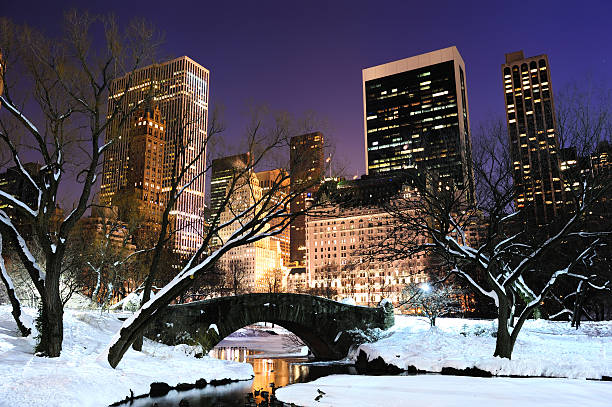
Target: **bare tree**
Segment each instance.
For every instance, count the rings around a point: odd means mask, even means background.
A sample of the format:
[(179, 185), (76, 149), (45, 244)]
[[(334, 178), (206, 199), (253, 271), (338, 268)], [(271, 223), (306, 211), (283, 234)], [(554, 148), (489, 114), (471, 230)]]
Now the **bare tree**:
[[(60, 278), (70, 233), (89, 206), (102, 154), (113, 144), (114, 140), (102, 141), (110, 122), (127, 120), (132, 111), (139, 108), (138, 104), (125, 111), (118, 108), (107, 112), (108, 89), (112, 79), (123, 74), (128, 75), (148, 61), (157, 44), (153, 30), (141, 22), (134, 22), (122, 34), (112, 18), (95, 17), (85, 13), (69, 12), (65, 18), (65, 34), (60, 38), (49, 38), (27, 27), (20, 27), (3, 18), (0, 22), (0, 40), (4, 58), (2, 108), (0, 112), (0, 140), (11, 157), (12, 163), (20, 174), (37, 193), (36, 201), (31, 205), (0, 189), (0, 199), (16, 209), (18, 216), (33, 227), (35, 240), (44, 252), (45, 261), (44, 268), (36, 261), (18, 227), (4, 210), (0, 210), (0, 231), (5, 239), (17, 248), (21, 260), (40, 295), (42, 305), (39, 320), (41, 324), (40, 341), (36, 349), (43, 355), (56, 358), (61, 352), (63, 336), (63, 308), (60, 296)], [(75, 173), (80, 184), (77, 201), (72, 211), (60, 221), (56, 231), (52, 226), (52, 217), (58, 204), (59, 185), (70, 176), (70, 170)], [(42, 163), (38, 176), (34, 177), (24, 166), (24, 151), (35, 152)], [(100, 41), (104, 46), (96, 53), (92, 44)], [(31, 89), (32, 103), (27, 103), (27, 88)], [(94, 34), (100, 26), (103, 34), (100, 39)]]
[[(515, 192), (512, 182), (512, 163), (508, 150), (507, 136), (501, 123), (485, 128), (474, 156), (474, 166), (478, 204), (474, 203), (465, 190), (456, 188), (453, 184), (429, 174), (426, 178), (410, 172), (406, 176), (408, 185), (396, 199), (385, 205), (388, 211), (400, 220), (400, 231), (391, 234), (381, 247), (392, 256), (410, 256), (421, 252), (441, 260), (449, 275), (460, 275), (474, 288), (494, 302), (497, 310), (498, 328), (494, 355), (510, 359), (518, 335), (524, 323), (532, 314), (559, 279), (570, 277), (582, 282), (590, 278), (586, 272), (607, 238), (609, 231), (588, 232), (583, 229), (591, 209), (609, 186), (609, 180), (596, 177), (591, 173), (582, 173), (573, 204), (567, 215), (540, 229), (537, 233), (525, 227), (519, 210), (514, 209)], [(575, 248), (573, 254), (563, 261), (544, 267), (541, 262), (550, 252), (562, 245)], [(405, 230), (422, 235), (426, 240), (419, 242), (394, 236), (405, 236)], [(472, 231), (481, 228), (483, 233), (476, 238)]]
[(229, 262), (227, 269), (223, 270), (222, 271), (225, 277), (225, 287), (230, 293), (234, 295), (238, 295), (243, 294), (246, 290), (247, 271), (243, 261), (239, 260), (234, 260)]
[(404, 287), (401, 294), (400, 307), (408, 309), (426, 317), (429, 321), (431, 326), (435, 326), (436, 318), (461, 311), (458, 299), (463, 292), (450, 285), (443, 285), (433, 286), (428, 283), (410, 283)]
[(283, 271), (280, 269), (273, 269), (265, 273), (264, 280), (268, 293), (278, 293), (282, 291), (283, 285)]

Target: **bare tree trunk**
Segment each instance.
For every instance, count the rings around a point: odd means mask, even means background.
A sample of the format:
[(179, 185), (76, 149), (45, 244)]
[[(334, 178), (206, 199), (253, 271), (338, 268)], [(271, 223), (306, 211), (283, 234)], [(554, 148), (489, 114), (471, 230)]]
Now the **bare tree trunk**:
[(510, 359), (512, 354), (515, 341), (510, 333), (508, 329), (510, 321), (510, 313), (509, 306), (506, 299), (500, 299), (500, 302), (498, 310), (498, 326), (496, 340), (496, 346), (494, 356)]
[(59, 287), (59, 277), (53, 276), (56, 272), (59, 276), (59, 264), (54, 267), (52, 263), (47, 271), (50, 278), (46, 278), (46, 283), (44, 288), (45, 294), (42, 298), (42, 311), (40, 316), (41, 324), (40, 341), (36, 349), (39, 352), (48, 357), (59, 357), (62, 348), (63, 334), (63, 309)]

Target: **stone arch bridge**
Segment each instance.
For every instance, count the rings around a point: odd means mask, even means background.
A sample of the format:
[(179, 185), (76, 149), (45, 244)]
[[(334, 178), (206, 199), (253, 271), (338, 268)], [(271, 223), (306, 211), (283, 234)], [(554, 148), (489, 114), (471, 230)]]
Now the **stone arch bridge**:
[(268, 322), (280, 325), (298, 336), (319, 360), (333, 360), (345, 357), (352, 345), (363, 342), (361, 332), (374, 328), (387, 329), (394, 324), (393, 306), (386, 302), (374, 308), (350, 305), (311, 295), (280, 293), (258, 293), (216, 298), (184, 304), (170, 306), (152, 323), (147, 332), (147, 336), (170, 345), (188, 342), (194, 339), (204, 340), (210, 348), (238, 329), (257, 322)]

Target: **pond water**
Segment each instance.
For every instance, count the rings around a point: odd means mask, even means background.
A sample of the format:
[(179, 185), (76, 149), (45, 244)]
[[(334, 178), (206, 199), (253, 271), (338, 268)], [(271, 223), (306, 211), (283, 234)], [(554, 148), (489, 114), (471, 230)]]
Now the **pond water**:
[[(311, 381), (321, 377), (333, 374), (357, 374), (352, 365), (337, 363), (319, 363), (306, 356), (297, 356), (295, 352), (283, 354), (275, 344), (281, 338), (275, 334), (268, 337), (257, 337), (256, 343), (249, 343), (248, 338), (241, 337), (239, 342), (223, 341), (218, 345), (233, 345), (234, 343), (247, 346), (217, 346), (210, 352), (210, 356), (226, 360), (250, 363), (253, 367), (255, 377), (251, 380), (233, 383), (220, 386), (208, 386), (200, 390), (196, 389), (182, 392), (172, 391), (163, 397), (139, 399), (130, 404), (121, 404), (136, 407), (173, 407), (252, 406), (285, 406), (270, 396), (274, 393), (274, 389), (294, 383), (301, 383)], [(274, 352), (266, 353), (266, 343), (269, 343)]]

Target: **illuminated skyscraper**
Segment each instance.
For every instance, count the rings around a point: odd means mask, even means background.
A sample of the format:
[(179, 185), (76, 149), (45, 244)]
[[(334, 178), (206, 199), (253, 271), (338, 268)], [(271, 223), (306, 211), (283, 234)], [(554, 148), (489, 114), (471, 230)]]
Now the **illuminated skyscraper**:
[[(305, 210), (309, 194), (315, 192), (314, 188), (304, 188), (304, 185), (314, 182), (323, 178), (325, 170), (324, 149), (324, 138), (321, 132), (316, 132), (293, 137), (290, 139), (290, 157), (291, 191), (297, 191), (304, 190), (297, 199), (293, 199), (290, 204), (290, 209), (292, 213), (297, 213)], [(290, 239), (290, 261), (302, 263), (306, 260), (306, 232), (305, 215), (301, 215), (294, 218), (291, 224)]]
[(526, 220), (537, 225), (546, 224), (559, 215), (563, 207), (564, 201), (560, 176), (558, 144), (556, 132), (556, 123), (552, 89), (550, 81), (550, 69), (547, 56), (543, 55), (525, 58), (522, 51), (506, 54), (506, 63), (501, 66), (504, 83), (504, 94), (511, 155), (514, 169), (513, 176), (516, 193), (516, 204), (519, 209), (526, 208)]
[(212, 161), (211, 178), (211, 203), (210, 208), (211, 216), (214, 217), (222, 207), (227, 192), (227, 188), (235, 177), (242, 173), (250, 164), (250, 153), (245, 153), (236, 155), (219, 158)]
[(126, 191), (132, 195), (139, 202), (142, 213), (142, 218), (148, 221), (159, 222), (165, 206), (166, 198), (162, 190), (165, 143), (165, 123), (161, 118), (160, 108), (148, 108), (138, 111), (133, 115), (131, 128), (129, 134), (128, 154), (130, 158), (128, 165)]
[(460, 189), (468, 188), (468, 197), (473, 198), (473, 181), (471, 155), (471, 141), (464, 61), (455, 46), (368, 68), (363, 70), (363, 90), (366, 172), (373, 175), (401, 169), (417, 168), (419, 172), (436, 174), (441, 180), (449, 179)]
[[(206, 165), (205, 144), (207, 133), (209, 86), (209, 71), (188, 57), (184, 56), (159, 64), (151, 65), (138, 70), (134, 73), (114, 80), (110, 87), (109, 104), (109, 112), (114, 109), (115, 100), (126, 92), (121, 108), (125, 110), (146, 99), (148, 95), (153, 95), (153, 103), (157, 105), (166, 124), (165, 135), (165, 147), (162, 174), (162, 192), (168, 192), (174, 165), (181, 166), (193, 161), (178, 188), (190, 183), (178, 200), (171, 214), (173, 221), (172, 229), (176, 231), (174, 235), (174, 249), (181, 254), (193, 253), (202, 243), (202, 216), (205, 206), (205, 180), (204, 173)], [(120, 126), (114, 122), (107, 133), (107, 140), (114, 139), (114, 144), (105, 152), (100, 200), (103, 205), (111, 205), (116, 193), (126, 186), (129, 163), (129, 125)], [(145, 178), (145, 182), (150, 183), (152, 178)], [(176, 157), (181, 157), (181, 162), (177, 162)], [(124, 123), (133, 123), (129, 120)]]

